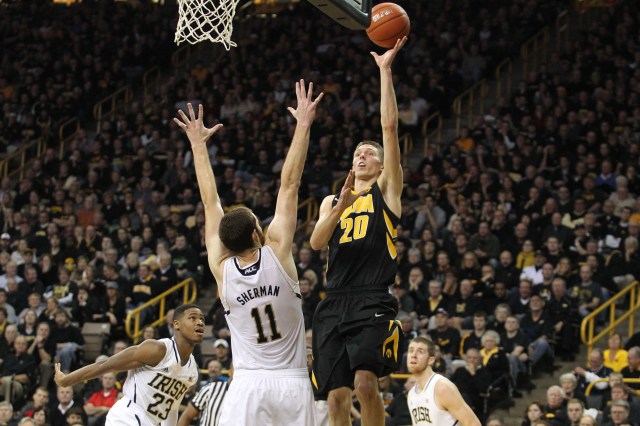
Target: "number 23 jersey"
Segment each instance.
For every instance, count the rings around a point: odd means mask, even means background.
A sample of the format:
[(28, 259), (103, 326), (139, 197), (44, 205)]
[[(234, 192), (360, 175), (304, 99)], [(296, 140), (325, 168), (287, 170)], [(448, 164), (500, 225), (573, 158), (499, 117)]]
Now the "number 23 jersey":
[(124, 385), (123, 392), (126, 397), (145, 412), (146, 417), (150, 420), (153, 425), (175, 425), (178, 419), (180, 403), (188, 389), (198, 382), (198, 367), (192, 354), (187, 362), (183, 367), (175, 340), (166, 338), (157, 340), (165, 345), (166, 353), (162, 361), (155, 366), (146, 366), (130, 370)]
[(264, 246), (259, 249), (259, 258), (254, 264), (241, 268), (235, 256), (224, 261), (221, 300), (225, 310), (227, 322), (231, 334), (232, 362), (235, 370), (250, 370), (261, 369), (272, 370), (296, 368), (306, 368), (306, 353), (304, 323), (299, 286), (285, 271), (272, 249), (268, 246)]

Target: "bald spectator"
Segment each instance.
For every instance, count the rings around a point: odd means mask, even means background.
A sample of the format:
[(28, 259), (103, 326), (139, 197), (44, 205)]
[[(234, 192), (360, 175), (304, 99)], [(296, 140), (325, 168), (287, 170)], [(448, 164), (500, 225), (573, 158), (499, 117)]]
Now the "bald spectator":
[[(629, 348), (627, 352), (627, 366), (622, 369), (621, 372), (624, 378), (635, 379), (640, 379), (640, 346), (634, 346)], [(630, 383), (627, 385), (636, 390), (640, 390), (640, 383)]]
[[(606, 379), (613, 371), (604, 365), (604, 358), (601, 350), (596, 348), (592, 350), (588, 356), (588, 366), (585, 368), (579, 366), (574, 368), (574, 373), (577, 375), (579, 383), (579, 387), (583, 392), (589, 384), (600, 379)], [(602, 395), (609, 386), (607, 382), (599, 382), (594, 385), (594, 387), (591, 394)]]

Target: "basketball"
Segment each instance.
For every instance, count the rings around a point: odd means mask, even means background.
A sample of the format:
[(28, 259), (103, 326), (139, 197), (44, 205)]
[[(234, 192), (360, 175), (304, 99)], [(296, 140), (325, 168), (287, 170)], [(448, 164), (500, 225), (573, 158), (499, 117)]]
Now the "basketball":
[(393, 3), (385, 2), (374, 6), (371, 13), (371, 23), (366, 31), (369, 38), (374, 44), (384, 48), (393, 48), (397, 40), (401, 39), (409, 34), (410, 30), (410, 21), (408, 16), (404, 9), (398, 5)]

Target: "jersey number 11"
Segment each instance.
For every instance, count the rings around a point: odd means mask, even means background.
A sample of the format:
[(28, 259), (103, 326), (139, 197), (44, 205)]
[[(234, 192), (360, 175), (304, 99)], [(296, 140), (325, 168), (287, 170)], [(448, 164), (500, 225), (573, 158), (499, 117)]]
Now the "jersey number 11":
[(273, 341), (281, 338), (282, 336), (278, 330), (274, 312), (271, 304), (267, 304), (264, 308), (264, 312), (267, 316), (269, 320), (269, 325), (271, 329), (271, 335), (270, 339), (265, 336), (262, 325), (262, 322), (259, 309), (258, 307), (254, 307), (251, 311), (251, 315), (254, 319), (256, 325), (258, 337), (256, 342), (259, 344), (268, 342), (269, 340)]

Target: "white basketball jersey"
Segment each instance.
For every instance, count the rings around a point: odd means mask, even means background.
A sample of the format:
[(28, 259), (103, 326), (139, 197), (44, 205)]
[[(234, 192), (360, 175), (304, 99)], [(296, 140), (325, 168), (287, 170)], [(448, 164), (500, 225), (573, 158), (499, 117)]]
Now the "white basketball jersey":
[(418, 385), (416, 384), (409, 392), (407, 399), (409, 410), (412, 420), (413, 426), (430, 426), (434, 425), (441, 426), (453, 426), (458, 422), (448, 411), (440, 409), (437, 405), (435, 399), (435, 387), (437, 382), (446, 378), (435, 372), (428, 381), (424, 389), (418, 393)]
[(306, 368), (306, 355), (304, 321), (302, 311), (299, 284), (288, 276), (272, 249), (268, 246), (263, 246), (259, 251), (258, 260), (253, 264), (241, 269), (236, 257), (231, 257), (224, 262), (221, 298), (231, 336), (232, 360), (235, 370), (245, 369), (249, 370), (262, 369), (271, 370), (297, 368)]
[(198, 367), (192, 354), (186, 364), (182, 366), (176, 342), (172, 339), (165, 338), (158, 340), (166, 346), (166, 354), (160, 363), (153, 367), (146, 366), (128, 371), (128, 375), (123, 388), (124, 395), (140, 408), (154, 425), (176, 425), (179, 413), (178, 409), (186, 391), (198, 381)]

